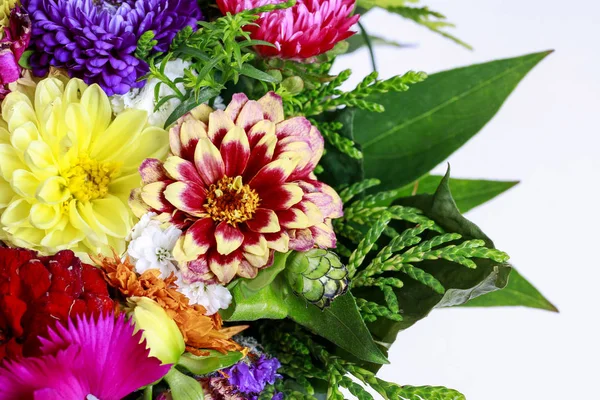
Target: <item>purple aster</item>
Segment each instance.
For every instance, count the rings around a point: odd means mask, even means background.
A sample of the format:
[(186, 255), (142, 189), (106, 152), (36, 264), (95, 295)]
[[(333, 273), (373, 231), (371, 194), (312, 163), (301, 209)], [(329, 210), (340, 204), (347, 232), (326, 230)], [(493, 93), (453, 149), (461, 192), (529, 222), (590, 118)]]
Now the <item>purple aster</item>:
[(268, 358), (262, 354), (257, 361), (249, 365), (242, 361), (225, 371), (225, 374), (229, 376), (229, 383), (233, 386), (240, 392), (245, 394), (250, 395), (249, 399), (255, 399), (257, 395), (261, 393), (267, 384), (274, 384), (276, 380), (282, 378), (277, 372), (281, 365), (279, 361), (275, 358)]
[(33, 34), (31, 40), (35, 52), (29, 60), (35, 74), (39, 76), (44, 75), (51, 66), (66, 69), (72, 77), (79, 77), (89, 84), (98, 83), (108, 95), (123, 94), (133, 88), (143, 87), (143, 82), (138, 80), (148, 72), (148, 64), (134, 56), (138, 40), (145, 31), (153, 31), (158, 42), (153, 50), (159, 52), (167, 51), (176, 33), (186, 26), (195, 27), (202, 15), (196, 0), (23, 0), (22, 2), (31, 16), (33, 23)]
[(66, 327), (59, 322), (54, 330), (50, 329), (48, 339), (41, 338), (43, 355), (36, 357), (27, 357), (5, 362), (0, 367), (0, 400), (29, 399), (51, 400), (66, 399), (85, 399), (90, 394), (102, 400), (119, 400), (136, 390), (160, 379), (169, 371), (171, 365), (161, 365), (161, 361), (150, 356), (141, 332), (134, 333), (134, 326), (121, 315), (117, 320), (113, 314), (97, 318), (89, 317), (78, 317), (76, 323), (70, 321)]

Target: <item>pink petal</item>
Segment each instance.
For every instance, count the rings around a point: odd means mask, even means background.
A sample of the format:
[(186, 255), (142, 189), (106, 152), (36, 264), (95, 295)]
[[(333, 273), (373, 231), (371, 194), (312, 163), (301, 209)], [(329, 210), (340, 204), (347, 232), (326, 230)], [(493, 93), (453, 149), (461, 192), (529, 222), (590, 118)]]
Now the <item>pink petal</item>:
[(290, 236), (289, 249), (301, 252), (307, 251), (313, 248), (315, 243), (311, 231), (308, 229), (302, 229), (298, 230), (290, 231)]
[(262, 187), (259, 193), (261, 207), (276, 210), (285, 210), (298, 203), (302, 200), (304, 193), (302, 189), (295, 183), (286, 183), (280, 186)]
[(275, 212), (271, 210), (262, 208), (258, 208), (255, 212), (252, 219), (245, 222), (247, 227), (251, 230), (258, 233), (273, 233), (277, 232), (281, 229), (278, 218)]
[(276, 135), (272, 134), (263, 136), (259, 141), (252, 149), (250, 157), (243, 175), (245, 181), (247, 181), (253, 177), (263, 167), (272, 161), (277, 142)]
[(243, 258), (238, 268), (237, 274), (241, 277), (249, 279), (251, 279), (255, 278), (258, 273), (259, 270)]
[(183, 240), (183, 252), (186, 257), (193, 260), (199, 256), (204, 254), (214, 245), (214, 233), (215, 225), (211, 218), (204, 218), (195, 222), (185, 233)]
[(324, 223), (318, 224), (309, 228), (314, 239), (315, 245), (321, 248), (335, 248), (337, 243), (335, 234), (332, 226), (329, 220), (328, 223)]
[(17, 81), (20, 77), (20, 68), (16, 59), (8, 43), (0, 43), (0, 85), (11, 83)]
[(246, 103), (248, 99), (246, 95), (242, 93), (237, 93), (232, 96), (232, 99), (225, 110), (226, 115), (233, 121), (236, 120), (242, 108)]
[(233, 120), (222, 110), (217, 110), (209, 115), (208, 136), (213, 143), (217, 146), (220, 145), (223, 138), (229, 131), (235, 127)]
[(276, 126), (272, 121), (268, 120), (262, 120), (253, 125), (252, 127), (247, 133), (249, 140), (251, 148), (254, 148), (264, 136), (269, 135), (275, 135), (276, 131)]
[(204, 205), (206, 198), (206, 190), (198, 184), (191, 182), (183, 182), (179, 181), (171, 184), (165, 189), (164, 194), (165, 198), (176, 208), (196, 217), (203, 217), (207, 215)]
[(271, 91), (257, 101), (261, 106), (263, 110), (263, 117), (275, 123), (278, 123), (284, 120), (284, 112), (283, 107), (282, 100), (280, 96)]
[(144, 202), (149, 206), (155, 210), (162, 212), (169, 212), (173, 210), (173, 206), (168, 202), (164, 196), (164, 191), (166, 188), (173, 181), (161, 181), (157, 182), (151, 183), (142, 187), (141, 197)]
[(209, 254), (209, 265), (211, 270), (216, 276), (220, 283), (225, 284), (229, 283), (236, 275), (242, 259), (241, 252), (238, 251), (226, 256), (218, 254), (215, 250)]
[(232, 177), (240, 175), (244, 172), (250, 155), (250, 148), (247, 135), (241, 128), (233, 127), (225, 136), (221, 144), (220, 150), (225, 166), (225, 175)]
[(218, 253), (222, 255), (228, 255), (238, 249), (242, 244), (244, 240), (244, 236), (239, 230), (228, 223), (223, 221), (217, 227), (215, 231), (215, 236), (217, 248)]
[(265, 186), (280, 185), (285, 182), (292, 172), (296, 164), (292, 160), (286, 159), (280, 159), (271, 162), (263, 167), (259, 171), (249, 183), (250, 187), (257, 189)]
[(235, 122), (238, 127), (240, 127), (246, 131), (249, 131), (252, 126), (258, 122), (264, 119), (263, 114), (262, 108), (257, 101), (251, 100), (244, 105), (239, 114)]
[(289, 237), (288, 233), (281, 231), (282, 232), (264, 234), (265, 239), (267, 240), (267, 244), (269, 248), (279, 252), (286, 253), (289, 249)]
[(307, 228), (312, 225), (309, 220), (308, 216), (302, 211), (295, 207), (287, 210), (278, 211), (277, 216), (279, 220), (281, 226), (287, 229), (302, 229)]
[(210, 185), (216, 182), (223, 177), (225, 169), (222, 157), (216, 146), (207, 138), (201, 138), (198, 143), (195, 152), (194, 159), (196, 168), (200, 176), (206, 185)]
[(143, 183), (146, 184), (168, 179), (166, 172), (162, 164), (162, 162), (156, 159), (149, 158), (144, 160), (139, 168), (139, 172), (141, 176)]

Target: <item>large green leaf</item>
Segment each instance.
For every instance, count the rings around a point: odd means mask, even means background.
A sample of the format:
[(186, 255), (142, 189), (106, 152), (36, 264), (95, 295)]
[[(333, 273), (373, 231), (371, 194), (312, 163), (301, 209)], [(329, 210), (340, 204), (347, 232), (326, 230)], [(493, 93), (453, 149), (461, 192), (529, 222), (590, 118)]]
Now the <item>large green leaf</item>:
[(508, 284), (504, 289), (486, 294), (468, 301), (464, 306), (475, 307), (515, 306), (521, 306), (546, 310), (556, 312), (559, 310), (548, 300), (530, 283), (513, 268), (509, 278)]
[[(449, 185), (455, 202), (459, 210), (464, 213), (492, 199), (518, 184), (518, 181), (496, 181), (482, 180), (460, 179), (451, 178)], [(389, 199), (387, 203), (381, 203), (389, 206), (394, 199), (402, 197), (407, 197), (418, 194), (430, 194), (434, 193), (444, 176), (432, 175), (427, 175), (414, 183), (396, 190), (396, 196)]]
[(323, 310), (292, 293), (286, 281), (279, 275), (272, 283), (249, 296), (247, 291), (239, 284), (232, 289), (233, 301), (231, 307), (220, 314), (225, 321), (253, 321), (261, 319), (282, 319), (287, 317), (309, 329), (314, 333), (328, 340), (361, 360), (377, 364), (384, 364), (389, 362), (375, 343), (359, 312), (354, 299), (350, 293), (341, 296), (334, 300), (330, 307)]
[[(376, 340), (386, 343), (393, 343), (398, 332), (409, 327), (427, 315), (432, 309), (436, 308), (460, 305), (478, 296), (497, 290), (506, 286), (511, 267), (507, 264), (499, 263), (486, 259), (474, 259), (477, 265), (477, 269), (469, 269), (455, 263), (444, 260), (433, 260), (420, 263), (419, 267), (438, 279), (446, 290), (444, 294), (440, 294), (413, 280), (404, 280), (404, 286), (396, 291), (399, 303), (402, 309), (403, 321), (396, 322), (383, 319), (368, 325)], [(488, 247), (493, 247), (493, 242), (474, 224), (461, 215), (452, 197), (449, 186), (450, 179), (447, 173), (434, 195), (421, 195), (398, 199), (394, 204), (416, 207), (422, 210), (427, 216), (435, 221), (447, 231), (461, 234), (464, 239), (480, 239), (485, 240)]]
[(526, 74), (539, 62), (551, 52), (538, 53), (451, 70), (431, 75), (425, 82), (414, 85), (408, 92), (377, 94), (368, 99), (383, 104), (386, 110), (383, 114), (357, 110), (354, 121), (354, 137), (363, 146), (365, 173), (367, 178), (379, 178), (383, 183), (382, 189), (395, 189), (415, 181), (440, 163), (472, 137), (493, 117), (507, 97)]

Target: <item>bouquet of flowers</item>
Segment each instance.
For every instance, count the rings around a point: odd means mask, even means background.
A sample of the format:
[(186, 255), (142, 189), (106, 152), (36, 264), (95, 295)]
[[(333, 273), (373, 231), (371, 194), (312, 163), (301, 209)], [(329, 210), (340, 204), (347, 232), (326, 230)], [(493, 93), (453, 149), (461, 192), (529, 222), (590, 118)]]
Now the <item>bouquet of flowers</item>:
[(460, 392), (442, 387), (399, 385), (376, 377), (399, 333), (439, 307), (516, 305), (554, 309), (508, 262), (508, 255), (461, 213), (485, 202), (513, 186), (514, 182), (457, 179), (428, 173), (484, 126), (525, 74), (549, 53), (545, 52), (432, 74), (410, 71), (382, 80), (374, 70), (351, 90), (341, 89), (352, 71), (332, 72), (336, 57), (365, 45), (371, 53), (381, 39), (368, 34), (358, 21), (361, 14), (381, 7), (463, 44), (447, 33), (443, 15), (405, 0), (110, 0), (0, 0), (0, 329), (0, 399), (92, 400), (151, 399), (371, 399), (374, 392), (386, 399), (462, 399)]

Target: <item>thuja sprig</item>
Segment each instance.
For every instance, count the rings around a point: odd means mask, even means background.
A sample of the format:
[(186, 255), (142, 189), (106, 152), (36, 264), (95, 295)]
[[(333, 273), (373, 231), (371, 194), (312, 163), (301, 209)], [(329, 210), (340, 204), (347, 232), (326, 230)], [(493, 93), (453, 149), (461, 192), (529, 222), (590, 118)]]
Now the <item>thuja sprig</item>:
[[(439, 294), (445, 293), (445, 289), (441, 282), (428, 272), (418, 266), (421, 262), (435, 260), (446, 260), (471, 269), (478, 267), (473, 259), (488, 259), (501, 263), (508, 260), (508, 255), (500, 250), (488, 248), (483, 240), (475, 239), (466, 240), (458, 233), (446, 232), (438, 225), (415, 208), (394, 205), (388, 206), (395, 194), (391, 192), (381, 192), (367, 195), (355, 200), (355, 197), (376, 186), (379, 182), (373, 179), (358, 182), (340, 191), (340, 195), (345, 205), (343, 218), (336, 220), (334, 226), (339, 237), (343, 237), (357, 245), (348, 257), (347, 267), (352, 289), (367, 287), (376, 287), (383, 293), (383, 304), (360, 298), (356, 301), (365, 321), (372, 322), (381, 317), (397, 321), (402, 320), (401, 309), (396, 293), (405, 284), (396, 274), (391, 278), (388, 273), (402, 273)], [(416, 224), (399, 233), (389, 225), (395, 220)], [(377, 249), (383, 235), (389, 238)]]
[(343, 128), (343, 124), (340, 122), (323, 122), (310, 118), (309, 121), (318, 128), (325, 140), (338, 150), (352, 158), (357, 159), (363, 159), (363, 154), (356, 146), (355, 142), (347, 138), (340, 135), (339, 131)]

